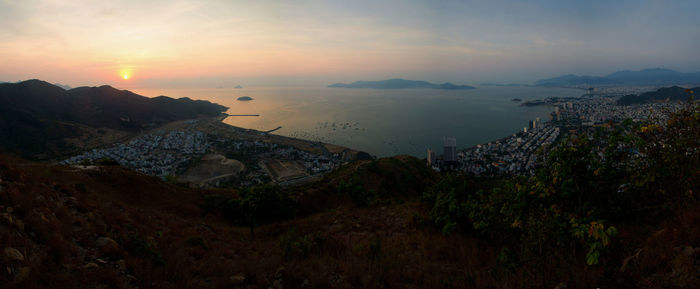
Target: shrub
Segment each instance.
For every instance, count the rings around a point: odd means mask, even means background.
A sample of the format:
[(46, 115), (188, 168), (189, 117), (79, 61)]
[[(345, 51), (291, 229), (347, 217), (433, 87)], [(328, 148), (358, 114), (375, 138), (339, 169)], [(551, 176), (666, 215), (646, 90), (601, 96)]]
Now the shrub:
[(345, 180), (339, 182), (336, 189), (339, 194), (349, 195), (357, 207), (364, 207), (368, 206), (374, 197), (372, 193), (366, 191), (361, 180), (360, 176), (355, 172), (349, 179)]
[(297, 212), (297, 203), (289, 194), (281, 190), (280, 186), (265, 185), (248, 188), (242, 192), (240, 199), (218, 195), (206, 195), (200, 206), (204, 214), (216, 212), (222, 214), (226, 219), (235, 224), (250, 226), (251, 230), (259, 224), (265, 224), (294, 217)]
[(642, 220), (655, 220), (660, 215), (667, 214), (672, 207), (682, 207), (695, 199), (694, 192), (699, 191), (700, 143), (700, 108), (695, 101), (679, 112), (671, 114), (665, 124), (657, 120), (641, 125), (626, 121), (616, 127), (599, 129), (595, 132), (570, 138), (546, 154), (546, 165), (539, 167), (532, 178), (517, 177), (509, 179), (479, 179), (460, 174), (446, 174), (423, 194), (423, 199), (430, 207), (430, 218), (446, 234), (458, 231), (473, 231), (482, 236), (503, 242), (522, 257), (541, 256), (545, 249), (563, 246), (581, 246), (587, 249), (586, 264), (595, 265), (610, 247), (618, 233), (616, 227), (604, 225), (604, 220), (623, 222)]
[(284, 258), (305, 258), (315, 251), (319, 251), (324, 242), (324, 238), (315, 233), (309, 234), (299, 237), (296, 232), (296, 229), (290, 228), (287, 232), (280, 237), (278, 245), (282, 249)]

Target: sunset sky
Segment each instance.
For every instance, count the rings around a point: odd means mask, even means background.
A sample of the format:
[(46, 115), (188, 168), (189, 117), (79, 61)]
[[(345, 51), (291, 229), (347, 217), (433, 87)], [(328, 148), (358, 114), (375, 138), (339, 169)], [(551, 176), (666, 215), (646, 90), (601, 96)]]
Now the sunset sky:
[(149, 87), (305, 84), (323, 84), (364, 79), (373, 80), (396, 77), (473, 84), (484, 81), (507, 82), (526, 82), (567, 73), (603, 75), (617, 70), (662, 67), (686, 72), (700, 71), (700, 22), (697, 18), (700, 1), (529, 1), (525, 4), (518, 1), (216, 1), (142, 1), (0, 0), (0, 81), (15, 81), (34, 78), (76, 86), (108, 84), (126, 88)]

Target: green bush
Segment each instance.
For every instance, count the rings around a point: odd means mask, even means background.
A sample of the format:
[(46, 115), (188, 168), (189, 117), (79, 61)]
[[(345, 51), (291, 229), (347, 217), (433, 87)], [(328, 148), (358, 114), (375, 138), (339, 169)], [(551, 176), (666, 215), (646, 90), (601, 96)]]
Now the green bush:
[(375, 197), (371, 192), (366, 191), (361, 180), (360, 176), (355, 172), (349, 179), (341, 181), (337, 185), (336, 189), (339, 194), (348, 195), (353, 201), (357, 207), (365, 207), (369, 205)]
[(550, 248), (565, 246), (578, 246), (587, 249), (586, 262), (590, 265), (597, 264), (613, 243), (619, 231), (613, 226), (605, 226), (603, 220), (614, 222), (654, 221), (674, 208), (681, 207), (695, 199), (694, 192), (699, 191), (700, 143), (700, 110), (696, 101), (679, 112), (671, 114), (664, 126), (658, 125), (659, 120), (650, 120), (648, 124), (635, 124), (629, 121), (610, 128), (599, 128), (593, 132), (570, 138), (544, 155), (547, 164), (538, 168), (534, 176), (505, 179), (481, 179), (459, 174), (444, 174), (438, 183), (426, 190), (422, 199), (431, 207), (429, 217), (443, 233), (448, 234), (456, 231), (471, 232), (506, 244), (521, 257), (529, 258), (540, 256)]
[(287, 232), (280, 237), (279, 242), (279, 246), (282, 250), (285, 258), (307, 258), (312, 252), (320, 250), (324, 242), (324, 238), (315, 233), (309, 234), (299, 237), (294, 228), (290, 228)]
[(297, 211), (297, 203), (289, 194), (281, 190), (280, 186), (264, 185), (250, 188), (242, 191), (240, 199), (218, 195), (206, 195), (200, 206), (204, 214), (211, 213), (220, 213), (227, 219), (233, 223), (240, 225), (250, 226), (251, 229), (260, 224), (265, 224), (294, 217)]

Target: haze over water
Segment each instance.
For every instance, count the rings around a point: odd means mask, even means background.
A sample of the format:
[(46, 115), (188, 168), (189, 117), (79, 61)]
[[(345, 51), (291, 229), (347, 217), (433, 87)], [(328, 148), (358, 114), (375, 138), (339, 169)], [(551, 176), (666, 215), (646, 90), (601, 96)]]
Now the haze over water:
[[(547, 121), (552, 108), (547, 106), (523, 107), (511, 100), (518, 97), (524, 101), (555, 96), (563, 97), (580, 96), (584, 92), (574, 89), (530, 87), (487, 87), (469, 90), (403, 89), (391, 90), (327, 88), (323, 87), (248, 87), (240, 89), (225, 88), (221, 89), (151, 89), (133, 90), (137, 93), (151, 97), (162, 95), (173, 97), (187, 97), (212, 101), (230, 107), (228, 114), (259, 114), (259, 117), (243, 116), (228, 117), (224, 122), (231, 125), (265, 131), (281, 127), (275, 134), (325, 142), (365, 151), (379, 157), (402, 154), (424, 157), (429, 147), (441, 154), (443, 136), (455, 136), (460, 149), (495, 140), (520, 131), (527, 125), (529, 120), (539, 117)], [(251, 96), (253, 101), (237, 101), (239, 96)]]

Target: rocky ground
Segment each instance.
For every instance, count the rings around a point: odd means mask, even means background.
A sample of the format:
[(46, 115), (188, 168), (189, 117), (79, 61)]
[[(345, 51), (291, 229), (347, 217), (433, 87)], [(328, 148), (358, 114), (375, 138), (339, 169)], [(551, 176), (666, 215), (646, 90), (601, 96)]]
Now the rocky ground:
[(607, 264), (586, 267), (582, 255), (586, 252), (550, 251), (547, 258), (505, 270), (498, 260), (499, 244), (462, 234), (442, 235), (428, 221), (426, 209), (419, 200), (421, 185), (430, 183), (429, 179), (405, 180), (406, 185), (399, 187), (393, 176), (384, 174), (369, 175), (368, 189), (380, 192), (401, 192), (363, 207), (357, 207), (348, 196), (338, 195), (334, 188), (340, 181), (358, 170), (398, 172), (410, 168), (411, 159), (399, 157), (389, 161), (352, 163), (320, 182), (289, 190), (299, 201), (300, 210), (297, 218), (257, 227), (252, 235), (248, 228), (230, 224), (219, 215), (203, 213), (199, 206), (204, 195), (215, 194), (235, 197), (239, 192), (226, 190), (199, 190), (180, 187), (115, 166), (73, 167), (44, 165), (3, 156), (0, 160), (0, 287), (7, 288), (486, 288), (698, 288), (700, 280), (700, 211), (695, 207), (653, 227), (627, 226), (620, 237), (621, 248)]

